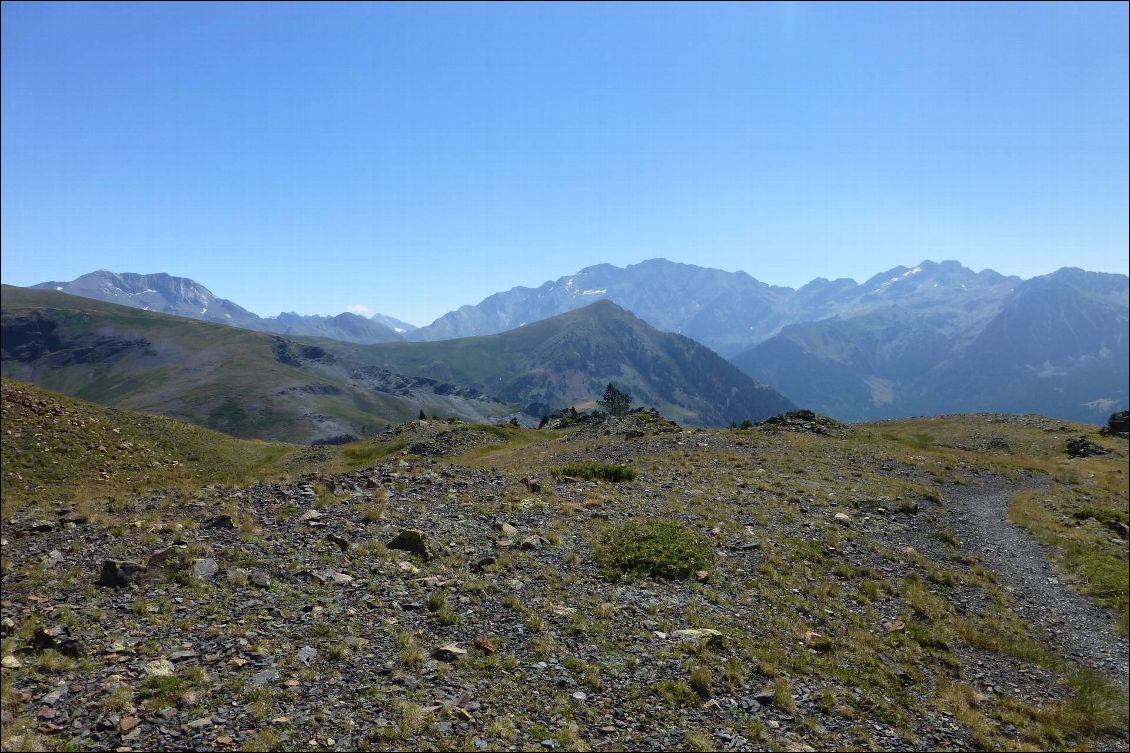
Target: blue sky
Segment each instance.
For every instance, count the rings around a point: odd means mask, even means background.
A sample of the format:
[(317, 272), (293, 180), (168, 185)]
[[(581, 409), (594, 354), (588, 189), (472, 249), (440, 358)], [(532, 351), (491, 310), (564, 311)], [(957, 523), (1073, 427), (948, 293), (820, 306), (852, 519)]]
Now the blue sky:
[(1067, 266), (1126, 273), (1128, 240), (1128, 17), (1126, 4), (874, 5), (829, 4), (317, 5), (60, 5), (4, 2), (2, 13), (2, 149), (0, 206), (3, 282), (22, 285), (74, 277), (97, 268), (189, 276), (257, 313), (334, 313), (360, 305), (420, 324), (502, 288), (540, 283), (602, 261), (622, 265), (656, 257), (745, 272), (769, 283), (797, 286), (816, 276), (864, 278), (893, 266), (947, 258), (1026, 277)]

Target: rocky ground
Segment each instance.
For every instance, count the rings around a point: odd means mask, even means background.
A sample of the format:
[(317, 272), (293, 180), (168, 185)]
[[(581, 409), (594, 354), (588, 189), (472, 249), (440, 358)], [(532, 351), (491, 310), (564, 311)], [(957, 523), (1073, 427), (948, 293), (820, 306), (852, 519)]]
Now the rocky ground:
[(1027, 532), (1007, 520), (1008, 501), (1017, 492), (1017, 485), (1002, 479), (990, 479), (983, 485), (974, 488), (956, 487), (945, 496), (955, 513), (955, 531), (965, 549), (977, 554), (998, 577), (1014, 600), (1014, 610), (1031, 623), (1044, 641), (1060, 654), (1116, 680), (1126, 688), (1130, 672), (1127, 637), (1113, 633), (1109, 628), (1116, 618), (1110, 610), (1082, 596), (1063, 583), (1046, 550)]
[[(3, 745), (5, 749), (363, 749), (511, 750), (1126, 749), (1125, 638), (1114, 631), (1115, 616), (1071, 591), (1027, 533), (1005, 521), (1011, 492), (1048, 481), (1043, 474), (1001, 469), (972, 456), (940, 455), (857, 431), (688, 430), (650, 415), (556, 431), (476, 429), (432, 421), (406, 424), (366, 449), (373, 461), (359, 471), (307, 473), (292, 481), (117, 496), (84, 505), (45, 502), (3, 520)], [(670, 581), (610, 572), (601, 549), (622, 523), (658, 518), (680, 521), (710, 543), (715, 563), (692, 577)], [(554, 471), (566, 464), (592, 461), (628, 466), (639, 474), (631, 482), (582, 481)], [(330, 459), (334, 450), (319, 447), (302, 465)], [(1122, 460), (1125, 464), (1125, 440), (1102, 439)]]

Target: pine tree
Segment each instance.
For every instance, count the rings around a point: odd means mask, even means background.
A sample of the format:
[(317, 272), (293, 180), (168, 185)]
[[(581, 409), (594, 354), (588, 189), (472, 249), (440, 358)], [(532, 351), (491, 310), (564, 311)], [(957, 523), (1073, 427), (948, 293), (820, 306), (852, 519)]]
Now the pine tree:
[(618, 389), (611, 383), (609, 383), (602, 398), (598, 403), (611, 415), (617, 416), (625, 414), (629, 411), (631, 404), (631, 395)]

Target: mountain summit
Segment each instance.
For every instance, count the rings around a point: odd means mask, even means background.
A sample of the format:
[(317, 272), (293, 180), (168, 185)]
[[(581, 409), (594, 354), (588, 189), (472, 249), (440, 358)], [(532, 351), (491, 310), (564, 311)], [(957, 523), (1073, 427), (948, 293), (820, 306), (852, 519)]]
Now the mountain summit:
[(262, 318), (228, 300), (215, 296), (210, 290), (194, 280), (161, 273), (149, 274), (119, 273), (99, 269), (68, 282), (51, 281), (33, 285), (33, 289), (46, 289), (160, 313), (171, 314), (209, 322), (280, 334), (318, 336), (350, 342), (373, 343), (399, 340), (410, 325), (394, 328), (383, 320), (404, 324), (380, 313), (369, 319), (349, 312), (333, 316), (304, 316), (293, 313), (283, 313), (276, 317)]
[(259, 317), (228, 300), (217, 297), (207, 288), (193, 280), (162, 273), (149, 274), (117, 273), (107, 270), (100, 270), (80, 276), (71, 282), (50, 281), (31, 286), (36, 289), (47, 289), (137, 308), (222, 324), (253, 328)]
[(570, 405), (592, 403), (611, 381), (631, 394), (639, 405), (654, 407), (677, 421), (701, 425), (717, 425), (745, 419), (758, 420), (795, 407), (783, 395), (745, 376), (732, 364), (690, 338), (657, 330), (647, 322), (608, 300), (599, 300), (586, 307), (494, 335), (424, 343), (392, 343), (365, 348), (364, 355), (402, 373), (419, 374), (447, 382), (470, 384), (506, 402), (517, 403), (529, 417), (539, 417)]
[(766, 340), (789, 325), (842, 316), (853, 316), (896, 304), (949, 316), (955, 327), (995, 306), (1020, 282), (1020, 278), (1003, 276), (989, 269), (978, 274), (955, 261), (924, 261), (912, 268), (900, 266), (883, 272), (860, 284), (851, 279), (827, 280), (819, 277), (798, 290), (765, 284), (746, 274), (654, 259), (621, 268), (603, 263), (534, 288), (518, 287), (491, 295), (475, 306), (464, 306), (409, 334), (410, 339), (433, 340), (495, 333), (585, 306), (597, 299), (610, 299), (659, 329), (689, 336), (728, 358)]

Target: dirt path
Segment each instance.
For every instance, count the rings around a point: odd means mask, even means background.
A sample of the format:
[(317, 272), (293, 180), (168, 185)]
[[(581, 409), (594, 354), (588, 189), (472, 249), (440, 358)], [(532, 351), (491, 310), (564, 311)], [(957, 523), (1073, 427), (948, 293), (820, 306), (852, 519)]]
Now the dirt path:
[(970, 551), (979, 555), (1015, 598), (1015, 608), (1058, 653), (1085, 666), (1109, 675), (1126, 687), (1128, 679), (1128, 640), (1113, 630), (1115, 616), (1112, 611), (1096, 604), (1059, 581), (1056, 569), (1050, 560), (1048, 551), (1027, 531), (1008, 521), (1008, 506), (1012, 496), (1027, 487), (1000, 478), (978, 486), (951, 488), (946, 495), (947, 507), (955, 516), (956, 533)]

